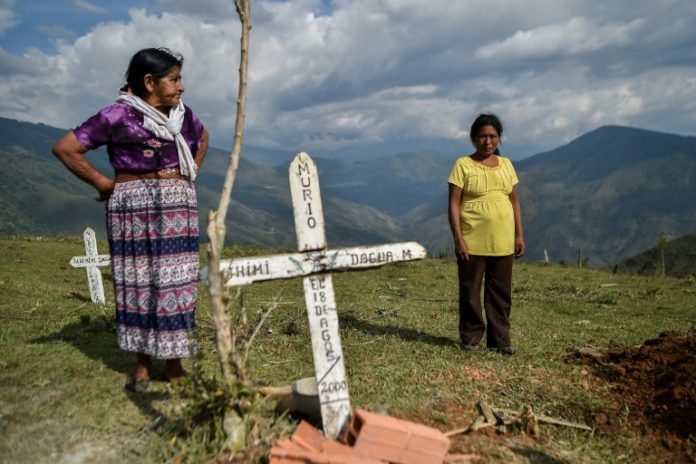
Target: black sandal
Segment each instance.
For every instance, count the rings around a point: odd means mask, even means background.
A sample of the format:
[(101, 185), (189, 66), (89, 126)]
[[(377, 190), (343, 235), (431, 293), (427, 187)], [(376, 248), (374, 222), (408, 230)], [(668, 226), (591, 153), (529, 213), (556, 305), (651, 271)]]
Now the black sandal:
[(150, 379), (136, 379), (135, 374), (132, 374), (128, 379), (127, 383), (125, 385), (126, 390), (133, 392), (141, 393), (146, 391), (149, 385)]

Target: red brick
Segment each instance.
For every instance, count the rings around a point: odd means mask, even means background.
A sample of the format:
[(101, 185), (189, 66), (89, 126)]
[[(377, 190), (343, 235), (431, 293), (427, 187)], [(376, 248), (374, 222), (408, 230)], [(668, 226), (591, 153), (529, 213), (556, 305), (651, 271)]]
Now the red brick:
[(269, 464), (305, 464), (308, 462), (307, 461), (300, 459), (291, 458), (283, 457), (270, 456), (269, 460)]
[(326, 439), (317, 428), (314, 427), (302, 419), (297, 427), (292, 437), (292, 441), (309, 450), (316, 451), (321, 451), (323, 443)]
[(396, 462), (400, 464), (442, 464), (444, 460), (444, 455), (434, 454), (414, 449), (407, 449), (402, 452), (399, 458)]
[(348, 431), (347, 440), (355, 449), (373, 457), (392, 462), (396, 462), (407, 444), (410, 433), (395, 419), (390, 417), (372, 413), (360, 409), (354, 410), (354, 415)]
[(285, 449), (291, 449), (295, 447), (296, 445), (289, 439), (282, 439), (280, 440), (279, 440), (275, 443), (275, 447)]
[[(324, 440), (322, 451), (331, 459), (346, 459), (346, 463), (365, 464), (382, 464), (382, 461), (366, 454), (356, 449), (332, 440)], [(333, 460), (329, 462), (334, 462)]]
[(450, 446), (450, 440), (438, 430), (419, 424), (373, 413), (360, 409), (356, 409), (345, 440), (356, 449), (380, 459), (399, 464), (441, 464)]
[(451, 443), (449, 438), (440, 431), (436, 429), (420, 424), (404, 421), (408, 429), (412, 434), (408, 443), (407, 449), (412, 450), (419, 450), (424, 453), (437, 455), (442, 458), (446, 455)]
[(305, 464), (309, 462), (316, 462), (311, 459), (307, 452), (295, 450), (272, 448), (269, 453), (269, 463), (276, 464)]
[(446, 455), (444, 461), (447, 462), (454, 462), (458, 463), (461, 462), (465, 462), (478, 461), (483, 459), (482, 455), (468, 453), (470, 454), (450, 454)]
[(384, 464), (380, 460), (367, 455), (355, 449), (324, 437), (319, 430), (302, 421), (298, 426), (290, 439), (278, 440), (269, 453), (269, 463), (278, 464)]

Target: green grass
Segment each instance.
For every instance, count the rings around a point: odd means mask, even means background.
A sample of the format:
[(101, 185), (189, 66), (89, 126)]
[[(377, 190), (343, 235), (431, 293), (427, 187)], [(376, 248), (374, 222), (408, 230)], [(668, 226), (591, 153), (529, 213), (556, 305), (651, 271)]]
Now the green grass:
[[(464, 353), (458, 348), (456, 266), (453, 260), (429, 259), (417, 262), (396, 264), (369, 271), (343, 273), (333, 276), (352, 404), (429, 424), (444, 431), (466, 426), (476, 417), (476, 401), (485, 399), (494, 406), (516, 409), (528, 404), (536, 412), (572, 421), (590, 423), (592, 412), (613, 402), (608, 386), (564, 358), (570, 348), (592, 345), (601, 349), (615, 342), (637, 345), (665, 330), (686, 331), (696, 326), (696, 284), (692, 279), (654, 278), (612, 274), (605, 271), (516, 263), (513, 287), (512, 337), (521, 354), (510, 358), (491, 352)], [(155, 381), (146, 394), (130, 394), (122, 387), (133, 363), (132, 356), (117, 349), (112, 323), (113, 295), (108, 271), (103, 271), (107, 302), (105, 308), (89, 302), (85, 271), (69, 267), (69, 258), (85, 252), (80, 238), (44, 239), (0, 236), (0, 462), (159, 462), (181, 451), (166, 432), (167, 425), (155, 431), (142, 431), (161, 415), (165, 424), (174, 424), (181, 415), (182, 400), (169, 385)], [(542, 424), (540, 438), (532, 439), (515, 430), (501, 436), (481, 434), (454, 436), (451, 451), (484, 453), (488, 462), (664, 462), (666, 451), (648, 431), (631, 428), (621, 416), (615, 428), (592, 433)], [(255, 379), (265, 384), (284, 385), (314, 372), (300, 279), (250, 285), (243, 288), (244, 302), (251, 316), (270, 304), (280, 291), (280, 302), (255, 343), (250, 362)], [(202, 353), (201, 370), (212, 375), (218, 371), (208, 297), (203, 287), (197, 316)], [(212, 451), (201, 448), (180, 455), (195, 463), (213, 457)], [(228, 255), (269, 254), (269, 250), (236, 246)], [(286, 335), (288, 322), (295, 321), (300, 333)], [(101, 253), (107, 250), (106, 243), (99, 243)]]

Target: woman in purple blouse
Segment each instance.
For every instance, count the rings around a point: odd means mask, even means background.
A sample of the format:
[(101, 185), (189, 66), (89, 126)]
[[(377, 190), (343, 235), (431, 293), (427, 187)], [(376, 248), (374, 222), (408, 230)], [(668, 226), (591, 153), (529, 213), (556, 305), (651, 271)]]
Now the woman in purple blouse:
[[(199, 262), (199, 237), (197, 200), (193, 182), (207, 152), (208, 135), (200, 120), (181, 100), (184, 87), (180, 77), (184, 58), (166, 49), (142, 49), (132, 57), (126, 75), (127, 81), (115, 103), (103, 109), (58, 141), (52, 152), (78, 177), (93, 186), (98, 192), (97, 201), (106, 201), (106, 216), (114, 285), (118, 344), (124, 351), (136, 352), (136, 368), (125, 387), (141, 392), (146, 389), (151, 376), (151, 357), (165, 359), (165, 377), (172, 379), (185, 375), (180, 359), (191, 357), (197, 349), (193, 336)], [(110, 163), (114, 170), (113, 178), (98, 171), (84, 156), (85, 152), (106, 144)]]

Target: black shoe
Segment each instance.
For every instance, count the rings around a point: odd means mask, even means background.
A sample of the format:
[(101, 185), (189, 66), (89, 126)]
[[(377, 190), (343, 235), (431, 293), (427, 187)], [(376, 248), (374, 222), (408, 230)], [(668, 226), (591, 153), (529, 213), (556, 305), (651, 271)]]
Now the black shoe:
[(465, 351), (480, 351), (481, 347), (480, 345), (476, 344), (470, 344), (462, 343), (462, 349)]
[(496, 349), (498, 352), (504, 355), (514, 355), (517, 353), (517, 349), (511, 346), (507, 346), (505, 347), (501, 347)]
[(139, 393), (144, 392), (148, 389), (149, 385), (149, 379), (136, 379), (134, 374), (129, 377), (127, 382), (125, 385), (125, 389), (129, 391)]

